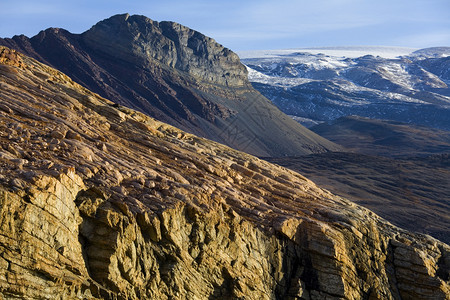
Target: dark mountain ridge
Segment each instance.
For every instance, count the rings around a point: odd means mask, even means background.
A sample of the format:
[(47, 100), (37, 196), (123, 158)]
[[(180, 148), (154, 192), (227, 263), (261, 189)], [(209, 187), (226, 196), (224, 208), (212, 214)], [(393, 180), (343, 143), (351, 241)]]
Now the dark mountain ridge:
[(173, 22), (155, 22), (143, 16), (132, 16), (126, 14), (114, 16), (97, 24), (83, 34), (73, 34), (63, 29), (50, 28), (31, 38), (16, 36), (11, 39), (0, 39), (0, 44), (17, 50), (66, 73), (79, 83), (97, 93), (118, 103), (141, 111), (157, 119), (187, 131), (219, 142), (254, 155), (267, 156), (299, 155), (339, 149), (339, 147), (301, 126), (278, 110), (272, 103), (253, 88), (247, 79), (247, 69), (241, 64), (237, 55), (200, 33)]

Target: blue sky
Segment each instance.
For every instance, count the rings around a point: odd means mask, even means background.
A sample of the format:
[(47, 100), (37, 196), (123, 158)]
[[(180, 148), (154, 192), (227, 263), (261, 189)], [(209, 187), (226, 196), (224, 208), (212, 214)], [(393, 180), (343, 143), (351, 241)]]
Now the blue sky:
[(120, 13), (140, 14), (157, 21), (168, 20), (178, 22), (212, 37), (225, 46), (235, 51), (261, 49), (276, 49), (310, 47), (366, 45), (397, 46), (420, 48), (436, 46), (450, 46), (450, 0), (296, 0), (251, 0), (247, 1), (177, 0), (137, 0), (133, 1), (115, 0), (86, 0), (72, 1), (50, 0), (38, 1), (34, 0), (0, 0), (0, 37), (11, 37), (16, 34), (24, 34), (30, 37), (49, 27), (62, 27), (74, 33), (80, 33), (88, 29), (97, 22), (112, 15)]

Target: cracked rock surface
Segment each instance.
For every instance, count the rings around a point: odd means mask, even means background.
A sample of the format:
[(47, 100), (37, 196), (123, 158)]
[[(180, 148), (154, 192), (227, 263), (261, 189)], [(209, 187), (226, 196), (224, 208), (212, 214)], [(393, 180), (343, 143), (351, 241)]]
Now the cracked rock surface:
[(311, 299), (449, 299), (450, 247), (426, 235), (413, 234), (395, 227), (368, 210), (318, 187), (302, 175), (214, 142), (194, 136), (128, 108), (120, 107), (75, 83), (64, 74), (7, 48), (0, 48), (0, 296), (7, 299)]

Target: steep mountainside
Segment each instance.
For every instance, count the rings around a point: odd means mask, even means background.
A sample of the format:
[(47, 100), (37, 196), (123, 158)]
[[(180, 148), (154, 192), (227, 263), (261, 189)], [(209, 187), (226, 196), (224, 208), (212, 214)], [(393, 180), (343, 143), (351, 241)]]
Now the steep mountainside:
[[(448, 85), (450, 85), (450, 56), (445, 57), (424, 59), (423, 59), (419, 61), (420, 66), (427, 70), (436, 74)], [(448, 89), (444, 90), (441, 91), (446, 94), (448, 96), (450, 96), (450, 93)]]
[(393, 226), (369, 211), (319, 188), (301, 175), (222, 145), (192, 135), (127, 108), (119, 107), (75, 83), (66, 75), (8, 49), (0, 48), (0, 292), (3, 298), (53, 298), (163, 299), (449, 299), (450, 247), (428, 236), (409, 233)]
[(255, 88), (268, 98), (283, 111), (290, 115), (300, 117), (299, 121), (305, 123), (330, 121), (343, 116), (356, 115), (376, 119), (384, 119), (448, 130), (450, 130), (450, 96), (448, 67), (450, 57), (446, 56), (442, 49), (429, 49), (425, 51), (418, 51), (413, 55), (393, 59), (370, 55), (354, 58), (330, 56), (322, 53), (314, 54), (291, 51), (290, 53), (242, 59), (249, 69), (249, 78)]
[(79, 35), (61, 29), (51, 28), (41, 32), (31, 39), (24, 36), (16, 36), (11, 39), (0, 39), (0, 44), (15, 49), (64, 72), (82, 85), (119, 104), (136, 109), (162, 121), (194, 134), (214, 140), (235, 148), (255, 155), (266, 156), (298, 155), (339, 149), (339, 147), (299, 125), (281, 112), (267, 99), (253, 89), (247, 78), (247, 70), (240, 62), (236, 54), (200, 33), (173, 22), (156, 22), (142, 16), (130, 16), (127, 14), (114, 16), (97, 24), (87, 31)]
[(439, 130), (431, 128), (415, 126), (408, 124), (391, 121), (381, 120), (376, 120), (354, 116), (340, 118), (329, 123), (325, 123), (312, 127), (311, 130), (328, 139), (343, 146), (348, 150), (369, 155), (377, 155), (391, 157), (422, 156), (445, 153), (450, 153), (450, 131)]

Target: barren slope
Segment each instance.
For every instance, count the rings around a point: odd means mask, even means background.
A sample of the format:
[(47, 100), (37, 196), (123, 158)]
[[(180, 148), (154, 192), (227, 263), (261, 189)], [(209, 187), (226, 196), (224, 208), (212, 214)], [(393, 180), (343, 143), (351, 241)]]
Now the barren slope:
[(423, 156), (437, 154), (450, 153), (450, 131), (442, 130), (426, 127), (385, 120), (370, 119), (356, 116), (350, 116), (337, 119), (329, 123), (325, 123), (312, 127), (311, 130), (330, 140), (343, 146), (348, 150), (368, 155), (377, 155), (389, 157)]
[(0, 48), (0, 292), (4, 298), (45, 298), (173, 299), (448, 299), (450, 255), (448, 246), (428, 236), (412, 234), (394, 227), (371, 212), (319, 188), (303, 176), (216, 143), (189, 134), (130, 109), (114, 107), (113, 103), (83, 88), (61, 73), (8, 49)]
[(450, 195), (448, 191), (450, 184), (450, 155), (437, 155), (424, 158), (395, 159), (352, 153), (328, 153), (298, 157), (271, 158), (267, 160), (301, 173), (321, 186), (336, 194), (344, 197), (366, 207), (396, 225), (411, 231), (429, 234), (447, 243), (450, 243)]

